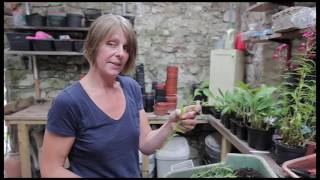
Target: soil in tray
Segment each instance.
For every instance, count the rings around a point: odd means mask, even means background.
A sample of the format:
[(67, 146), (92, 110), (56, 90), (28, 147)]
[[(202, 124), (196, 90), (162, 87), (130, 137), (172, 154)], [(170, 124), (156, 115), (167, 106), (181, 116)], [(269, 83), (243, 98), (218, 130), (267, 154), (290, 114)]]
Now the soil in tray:
[(264, 176), (259, 172), (252, 168), (240, 168), (235, 170), (235, 175), (239, 178), (263, 178)]

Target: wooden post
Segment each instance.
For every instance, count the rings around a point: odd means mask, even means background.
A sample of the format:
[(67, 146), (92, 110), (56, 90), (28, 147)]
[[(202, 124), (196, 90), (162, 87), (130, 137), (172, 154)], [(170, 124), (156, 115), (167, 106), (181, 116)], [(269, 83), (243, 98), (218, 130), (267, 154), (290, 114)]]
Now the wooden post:
[(232, 146), (230, 142), (223, 136), (222, 137), (221, 152), (220, 157), (221, 155), (221, 161), (225, 159), (227, 154), (230, 152), (231, 152), (231, 148)]
[(142, 154), (143, 159), (142, 160), (142, 166), (141, 170), (142, 172), (142, 176), (143, 178), (147, 178), (149, 174), (149, 157), (146, 155)]
[(29, 143), (28, 126), (25, 124), (18, 124), (18, 133), (19, 149), (21, 161), (21, 173), (22, 177), (27, 178), (25, 177), (30, 178), (32, 177), (31, 170), (30, 154)]

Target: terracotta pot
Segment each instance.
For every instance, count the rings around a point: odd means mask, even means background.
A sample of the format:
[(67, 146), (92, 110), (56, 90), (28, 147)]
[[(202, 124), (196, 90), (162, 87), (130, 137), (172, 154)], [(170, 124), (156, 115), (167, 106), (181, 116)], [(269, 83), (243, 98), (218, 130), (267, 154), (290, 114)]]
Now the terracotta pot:
[(157, 102), (155, 105), (157, 109), (162, 109), (160, 110), (167, 109), (168, 105), (167, 102)]
[(169, 102), (176, 103), (177, 101), (177, 96), (175, 95), (167, 95), (166, 98), (167, 102)]
[(178, 66), (174, 65), (168, 65), (167, 68), (167, 72), (172, 73), (173, 73), (177, 74), (178, 70)]
[(316, 151), (316, 142), (311, 141), (307, 141), (306, 143), (307, 147), (307, 150), (306, 155), (314, 154)]
[(178, 74), (171, 73), (167, 73), (167, 79), (178, 79)]
[(173, 95), (177, 93), (177, 79), (169, 78), (168, 80), (167, 78), (166, 85), (166, 94), (169, 95)]
[(20, 155), (21, 154), (17, 153), (8, 152), (4, 158), (4, 167), (5, 177), (12, 178), (21, 177), (21, 168)]
[(168, 102), (167, 103), (168, 110), (172, 110), (176, 109), (177, 104), (176, 103)]

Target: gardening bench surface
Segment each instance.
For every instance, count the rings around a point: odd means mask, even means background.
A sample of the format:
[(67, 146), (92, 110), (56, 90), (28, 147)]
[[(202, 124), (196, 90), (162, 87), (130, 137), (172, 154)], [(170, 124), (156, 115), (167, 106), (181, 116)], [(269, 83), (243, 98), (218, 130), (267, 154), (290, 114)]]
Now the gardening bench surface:
[[(6, 125), (17, 125), (18, 129), (18, 135), (19, 149), (21, 160), (21, 171), (22, 177), (32, 177), (31, 168), (30, 152), (29, 145), (30, 145), (28, 131), (28, 125), (45, 125), (47, 122), (47, 115), (52, 101), (47, 101), (42, 103), (37, 103), (19, 111), (8, 115), (5, 115), (4, 118)], [(168, 115), (164, 116), (158, 116), (152, 113), (146, 113), (150, 124), (163, 124), (168, 119)], [(149, 158), (143, 158), (142, 169), (143, 175), (148, 175), (148, 170)], [(201, 119), (197, 122), (202, 123), (207, 123), (206, 119)]]
[[(19, 111), (8, 115), (5, 115), (4, 118), (6, 125), (12, 125), (16, 124), (18, 127), (18, 132), (19, 150), (21, 157), (21, 169), (22, 177), (32, 177), (31, 170), (31, 165), (29, 143), (28, 129), (28, 125), (37, 125), (41, 124), (45, 125), (47, 121), (47, 115), (52, 101), (47, 101), (47, 102), (35, 104)], [(242, 153), (251, 154), (255, 154), (259, 155), (264, 158), (276, 174), (280, 177), (286, 177), (286, 173), (282, 170), (280, 166), (276, 164), (272, 158), (270, 158), (270, 153), (257, 152), (256, 150), (248, 146), (246, 142), (239, 139), (227, 129), (222, 124), (219, 119), (215, 119), (212, 115), (202, 115), (197, 117), (199, 123), (208, 123), (214, 128), (222, 135), (221, 156), (222, 161), (225, 157), (231, 150), (231, 146), (233, 145)], [(153, 113), (146, 113), (150, 124), (162, 124), (168, 119), (168, 115), (164, 116), (158, 116)], [(142, 169), (143, 177), (148, 174), (148, 169), (149, 159), (144, 157), (143, 158), (143, 165)]]

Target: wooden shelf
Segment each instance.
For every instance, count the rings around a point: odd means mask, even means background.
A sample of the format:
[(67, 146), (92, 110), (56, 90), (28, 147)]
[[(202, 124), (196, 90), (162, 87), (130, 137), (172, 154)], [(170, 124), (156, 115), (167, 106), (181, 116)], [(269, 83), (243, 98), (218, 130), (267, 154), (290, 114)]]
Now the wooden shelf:
[(261, 2), (259, 3), (259, 2), (254, 5), (249, 7), (246, 11), (259, 12), (264, 12), (270, 10), (272, 10), (274, 8), (274, 4), (269, 2)]
[(56, 31), (88, 31), (89, 28), (87, 27), (58, 27), (42, 26), (16, 26), (14, 27), (8, 27), (4, 29), (7, 30), (36, 30), (34, 31), (39, 30)]
[(254, 5), (249, 7), (246, 11), (249, 12), (249, 11), (254, 12), (264, 12), (273, 10), (274, 8), (280, 5), (291, 6), (295, 5), (294, 4), (294, 2), (283, 2), (279, 3), (263, 2), (259, 2)]
[(65, 56), (71, 55), (69, 56), (78, 55), (82, 55), (84, 54), (80, 52), (76, 52), (60, 51), (13, 51), (8, 48), (4, 50), (5, 55), (6, 54), (17, 55), (67, 55)]
[(279, 42), (285, 42), (285, 41), (293, 39), (303, 35), (302, 34), (307, 30), (305, 29), (299, 29), (301, 30), (296, 30), (288, 32), (279, 33), (275, 33), (271, 35), (266, 36), (261, 38), (252, 38), (245, 40), (246, 42), (257, 43), (263, 43), (272, 41)]

